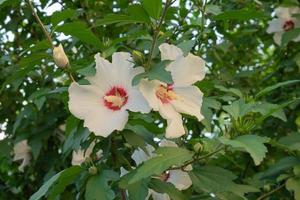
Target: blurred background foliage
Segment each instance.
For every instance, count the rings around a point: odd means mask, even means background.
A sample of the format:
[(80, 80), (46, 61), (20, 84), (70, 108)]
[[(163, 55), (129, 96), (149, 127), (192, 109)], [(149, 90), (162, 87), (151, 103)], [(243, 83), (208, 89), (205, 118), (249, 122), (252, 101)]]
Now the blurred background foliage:
[[(186, 137), (177, 140), (178, 144), (192, 150), (196, 147), (201, 147), (201, 152), (210, 153), (221, 143), (227, 144), (229, 148), (193, 166), (201, 174), (202, 165), (222, 167), (236, 175), (235, 182), (239, 184), (247, 184), (259, 190), (250, 194), (245, 188), (236, 187), (234, 192), (246, 193), (244, 199), (254, 199), (281, 186), (279, 191), (270, 195), (273, 199), (294, 199), (293, 191), (300, 191), (299, 174), (299, 159), (300, 139), (299, 131), (300, 121), (299, 99), (300, 91), (299, 77), (300, 57), (300, 43), (288, 42), (281, 46), (276, 46), (271, 35), (265, 32), (269, 22), (274, 15), (274, 9), (281, 5), (299, 5), (298, 1), (252, 0), (177, 0), (167, 11), (165, 20), (160, 29), (158, 43), (168, 42), (179, 46), (186, 52), (190, 51), (206, 60), (208, 70), (205, 80), (196, 84), (205, 94), (202, 111), (206, 119), (200, 122), (186, 115), (185, 125), (188, 133)], [(153, 138), (163, 138), (165, 123), (155, 112), (148, 115), (131, 113), (126, 129), (107, 138), (96, 137), (83, 127), (81, 122), (71, 115), (67, 107), (68, 97), (67, 89), (70, 82), (67, 75), (54, 64), (50, 45), (36, 22), (26, 1), (14, 0), (0, 0), (0, 93), (0, 130), (2, 137), (0, 144), (0, 199), (28, 199), (47, 180), (59, 171), (70, 167), (72, 151), (87, 147), (89, 143), (97, 138), (98, 142), (95, 149), (103, 149), (103, 162), (97, 165), (98, 169), (108, 169), (118, 173), (121, 166), (132, 165), (131, 154), (136, 147), (143, 146), (145, 141), (150, 144), (155, 145)], [(137, 1), (129, 0), (96, 0), (90, 1), (72, 0), (34, 0), (33, 4), (56, 44), (62, 43), (69, 58), (72, 72), (80, 83), (85, 83), (84, 76), (95, 74), (94, 54), (98, 52), (109, 60), (113, 52), (120, 51), (135, 52), (137, 62), (144, 63), (144, 55), (148, 54), (152, 42), (153, 24), (156, 20), (156, 6), (152, 14)], [(195, 182), (192, 188), (183, 193), (189, 199), (241, 199), (231, 190), (219, 192), (216, 188), (232, 183), (231, 179), (219, 180), (216, 172), (216, 177), (209, 177), (213, 181), (200, 184)], [(228, 134), (232, 138), (248, 134), (269, 138), (263, 142), (269, 152), (257, 152), (264, 160), (260, 165), (256, 165), (249, 154), (231, 149), (232, 143), (225, 138), (217, 139)], [(26, 138), (32, 150), (31, 164), (22, 173), (18, 169), (19, 162), (13, 162), (12, 148), (14, 144)], [(90, 175), (85, 170), (80, 175), (77, 181), (66, 189), (60, 185), (61, 192), (60, 199), (83, 199), (86, 181)], [(116, 180), (111, 182), (110, 187), (115, 195), (114, 199), (121, 199), (121, 194)], [(159, 61), (158, 49), (155, 49), (154, 63)], [(281, 187), (290, 178), (291, 187)], [(226, 177), (226, 173), (220, 170), (220, 174)], [(250, 147), (256, 149), (251, 142)]]

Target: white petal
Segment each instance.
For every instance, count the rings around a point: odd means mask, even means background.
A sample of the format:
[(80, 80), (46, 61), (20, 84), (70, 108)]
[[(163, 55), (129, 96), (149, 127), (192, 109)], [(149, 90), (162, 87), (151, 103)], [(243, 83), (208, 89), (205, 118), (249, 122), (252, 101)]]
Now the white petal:
[(124, 110), (113, 111), (106, 109), (108, 110), (100, 110), (99, 108), (98, 112), (96, 111), (95, 111), (88, 116), (84, 121), (84, 126), (89, 128), (88, 129), (91, 131), (95, 133), (95, 135), (100, 136), (106, 137), (111, 134), (114, 130), (123, 130), (128, 120), (128, 112)]
[(155, 149), (150, 145), (146, 145), (146, 148), (147, 152), (145, 152), (140, 148), (136, 149), (132, 155), (131, 157), (135, 162), (137, 166), (141, 164), (143, 162), (149, 159), (154, 155), (153, 152)]
[(162, 147), (178, 147), (178, 145), (174, 142), (169, 140), (163, 139), (161, 140), (159, 145)]
[(92, 85), (80, 85), (77, 83), (72, 83), (68, 89), (69, 93), (69, 108), (71, 113), (75, 116), (80, 119), (83, 119), (87, 117), (91, 112), (95, 112), (102, 107), (103, 107), (102, 99), (104, 95), (104, 92), (98, 87), (96, 87)]
[(113, 52), (112, 59), (112, 63), (115, 67), (120, 69), (124, 68), (128, 70), (127, 71), (131, 68), (133, 68), (134, 65), (133, 60), (130, 54), (126, 52), (115, 52), (114, 54)]
[(185, 86), (190, 85), (194, 83), (203, 79), (205, 75), (205, 61), (199, 57), (191, 54), (189, 54), (185, 57), (180, 57), (166, 67), (166, 70), (170, 71), (174, 82), (174, 86)]
[(154, 200), (170, 200), (169, 196), (168, 195), (164, 193), (164, 194), (153, 191), (155, 190), (150, 190), (150, 193), (153, 199)]
[(76, 150), (78, 151), (73, 151), (72, 155), (72, 159), (71, 164), (74, 165), (81, 165), (84, 161), (85, 163), (85, 159), (89, 157), (92, 153), (93, 149), (95, 145), (95, 144), (93, 141), (88, 148), (86, 150), (82, 149)]
[(159, 112), (162, 117), (167, 120), (166, 137), (167, 138), (177, 138), (185, 134), (185, 130), (184, 130), (182, 118), (180, 114), (169, 104), (164, 104), (160, 103), (160, 105)]
[(273, 20), (269, 22), (269, 27), (267, 29), (267, 33), (271, 33), (284, 31), (283, 30), (283, 24), (284, 22), (280, 19), (273, 19)]
[(202, 114), (201, 115), (201, 110), (203, 94), (196, 86), (190, 86), (186, 87), (174, 88), (174, 92), (180, 97), (178, 99), (171, 101), (171, 103), (177, 112), (178, 112), (191, 115), (196, 117), (200, 121), (204, 118)]
[(291, 18), (291, 16), (290, 9), (287, 7), (279, 7), (275, 9), (275, 12), (276, 16), (280, 18), (287, 19)]
[(121, 167), (120, 170), (120, 177), (124, 176), (124, 175), (128, 174), (128, 172), (125, 168)]
[(134, 112), (149, 113), (151, 109), (148, 103), (142, 94), (138, 89), (132, 89), (128, 91), (128, 101), (126, 105), (126, 109), (130, 109), (129, 110)]
[(173, 183), (175, 187), (180, 190), (184, 190), (188, 188), (192, 185), (192, 182), (187, 172), (185, 172), (181, 170), (170, 170), (170, 176), (167, 182)]
[(300, 40), (300, 35), (297, 36), (297, 37), (292, 40), (295, 42), (299, 42)]
[(161, 53), (161, 60), (174, 60), (178, 57), (183, 55), (183, 53), (181, 49), (173, 45), (167, 44), (168, 43), (164, 43), (159, 46), (159, 49)]
[(160, 100), (157, 98), (156, 93), (156, 92), (158, 88), (161, 84), (159, 81), (154, 81), (156, 80), (150, 81), (148, 81), (143, 79), (143, 81), (142, 79), (139, 85), (139, 88), (141, 92), (147, 101), (150, 107), (154, 109), (156, 111), (158, 111), (159, 107)]
[(278, 32), (274, 34), (273, 38), (275, 43), (280, 46), (281, 44), (281, 40), (283, 32)]

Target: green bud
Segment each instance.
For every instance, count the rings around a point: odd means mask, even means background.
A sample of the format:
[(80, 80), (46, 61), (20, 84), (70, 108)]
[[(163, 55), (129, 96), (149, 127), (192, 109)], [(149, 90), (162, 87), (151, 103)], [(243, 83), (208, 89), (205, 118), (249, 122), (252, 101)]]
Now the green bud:
[(143, 64), (144, 60), (144, 55), (140, 52), (136, 50), (135, 50), (132, 52), (132, 56), (136, 64), (141, 65)]
[(92, 163), (92, 159), (90, 157), (86, 157), (85, 159), (85, 163), (88, 163), (86, 164), (91, 163)]
[(96, 175), (98, 171), (96, 167), (95, 166), (91, 166), (88, 170), (88, 172), (92, 175)]
[(194, 151), (197, 153), (201, 152), (202, 150), (203, 152), (203, 145), (202, 144), (198, 142), (199, 143), (196, 143), (193, 147)]

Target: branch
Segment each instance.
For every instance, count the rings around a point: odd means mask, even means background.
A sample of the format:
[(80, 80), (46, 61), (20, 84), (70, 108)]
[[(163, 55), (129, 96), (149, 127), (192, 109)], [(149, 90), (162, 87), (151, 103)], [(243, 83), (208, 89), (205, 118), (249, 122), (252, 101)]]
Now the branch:
[(274, 189), (269, 192), (264, 194), (258, 198), (257, 199), (257, 200), (261, 200), (271, 195), (281, 189), (285, 186), (285, 182), (278, 187)]
[(46, 37), (50, 44), (51, 44), (52, 48), (54, 47), (52, 41), (50, 34), (48, 32), (40, 19), (33, 6), (31, 0), (28, 0), (28, 2), (29, 6), (32, 11), (33, 15), (40, 26)]

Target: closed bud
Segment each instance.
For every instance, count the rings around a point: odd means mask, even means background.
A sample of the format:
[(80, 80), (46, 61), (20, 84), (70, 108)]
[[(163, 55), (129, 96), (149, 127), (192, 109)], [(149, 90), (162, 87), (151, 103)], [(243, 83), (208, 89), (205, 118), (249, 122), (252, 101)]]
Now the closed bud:
[(65, 53), (62, 45), (61, 44), (57, 47), (54, 47), (53, 52), (53, 56), (55, 63), (57, 66), (62, 68), (66, 67), (69, 63), (68, 57), (67, 57)]
[(98, 171), (96, 167), (95, 166), (91, 166), (88, 170), (91, 175), (96, 175)]
[(193, 148), (196, 153), (200, 153), (203, 149), (203, 145), (202, 144), (198, 142), (199, 143), (196, 143), (193, 147)]
[(144, 61), (144, 57), (142, 53), (136, 50), (135, 49), (132, 53), (132, 56), (136, 64), (141, 65), (142, 65)]

